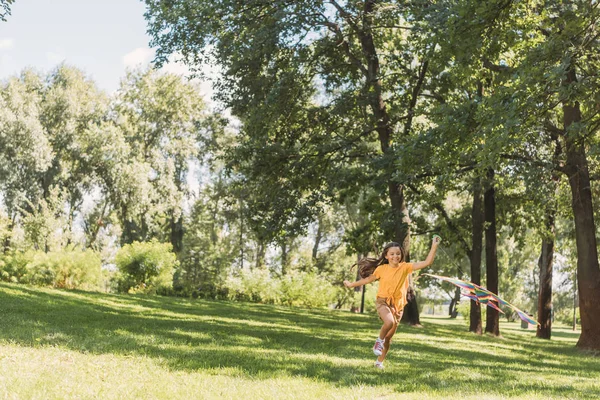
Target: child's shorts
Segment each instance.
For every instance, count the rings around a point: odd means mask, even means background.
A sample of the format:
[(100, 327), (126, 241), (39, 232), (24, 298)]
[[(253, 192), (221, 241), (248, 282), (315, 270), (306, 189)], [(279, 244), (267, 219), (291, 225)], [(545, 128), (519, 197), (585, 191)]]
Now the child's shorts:
[(403, 311), (399, 311), (401, 312), (397, 314), (395, 308), (391, 306), (387, 303), (386, 298), (378, 297), (376, 299), (376, 309), (381, 319), (383, 320), (382, 316), (383, 317), (391, 314), (391, 315), (394, 319), (394, 320), (397, 324), (399, 318), (398, 314), (401, 315)]

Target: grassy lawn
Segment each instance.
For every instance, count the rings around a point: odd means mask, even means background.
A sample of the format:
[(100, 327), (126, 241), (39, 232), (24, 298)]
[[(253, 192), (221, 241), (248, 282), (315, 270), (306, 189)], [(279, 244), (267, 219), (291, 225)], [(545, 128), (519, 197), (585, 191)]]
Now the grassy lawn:
[(518, 398), (529, 399), (588, 399), (600, 397), (600, 358), (578, 352), (575, 347), (578, 335), (566, 327), (556, 328), (551, 341), (536, 340), (534, 331), (521, 330), (518, 323), (501, 324), (502, 339), (468, 334), (465, 321), (422, 316), (423, 328), (400, 327), (383, 372), (374, 369), (371, 347), (380, 325), (375, 315), (358, 315), (339, 311), (294, 309), (265, 305), (52, 290), (0, 283), (0, 399), (212, 399), (247, 398), (251, 400), (292, 398), (309, 399), (331, 398), (398, 399), (445, 398), (488, 399)]

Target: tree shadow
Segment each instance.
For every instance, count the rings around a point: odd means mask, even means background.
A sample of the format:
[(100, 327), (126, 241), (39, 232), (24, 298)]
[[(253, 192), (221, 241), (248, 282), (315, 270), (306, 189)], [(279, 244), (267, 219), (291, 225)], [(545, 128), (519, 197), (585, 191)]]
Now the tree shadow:
[[(578, 377), (600, 377), (600, 369), (596, 359), (581, 356), (563, 343), (554, 345), (509, 334), (501, 339), (465, 333), (465, 327), (430, 323), (420, 330), (402, 326), (395, 339), (387, 372), (379, 373), (373, 367), (372, 342), (380, 323), (374, 315), (361, 315), (325, 310), (301, 310), (269, 305), (105, 294), (75, 291), (49, 290), (0, 283), (0, 341), (31, 347), (54, 346), (93, 354), (142, 355), (156, 359), (162, 366), (171, 370), (204, 371), (217, 374), (226, 369), (241, 377), (261, 379), (283, 376), (301, 376), (329, 382), (338, 386), (367, 385), (371, 386), (388, 385), (400, 392), (434, 389), (450, 393), (475, 394), (479, 391), (516, 395), (532, 392), (553, 396), (563, 393), (576, 397), (589, 395), (588, 387), (555, 384), (550, 386), (542, 382), (523, 383), (519, 375), (540, 373), (563, 375), (568, 371)], [(491, 347), (503, 350), (495, 353), (481, 350)]]

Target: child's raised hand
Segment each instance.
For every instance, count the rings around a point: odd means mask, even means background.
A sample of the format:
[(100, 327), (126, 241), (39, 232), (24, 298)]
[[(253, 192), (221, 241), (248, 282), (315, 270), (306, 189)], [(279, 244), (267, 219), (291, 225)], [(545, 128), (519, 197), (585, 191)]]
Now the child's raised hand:
[(435, 234), (433, 236), (433, 242), (434, 244), (438, 244), (441, 243), (442, 239), (439, 235)]

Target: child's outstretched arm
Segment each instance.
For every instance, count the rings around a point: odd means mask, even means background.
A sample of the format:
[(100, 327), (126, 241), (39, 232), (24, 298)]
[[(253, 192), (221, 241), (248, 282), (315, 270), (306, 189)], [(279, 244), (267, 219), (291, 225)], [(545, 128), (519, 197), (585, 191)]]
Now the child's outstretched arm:
[(424, 261), (413, 263), (413, 271), (414, 271), (430, 266), (433, 262), (437, 249), (438, 246), (441, 241), (441, 237), (434, 235), (432, 242), (432, 245), (429, 253), (425, 261)]
[(359, 287), (372, 282), (378, 279), (375, 275), (372, 274), (372, 275), (354, 282), (351, 282), (346, 280), (343, 282), (346, 287), (350, 288), (355, 287)]

